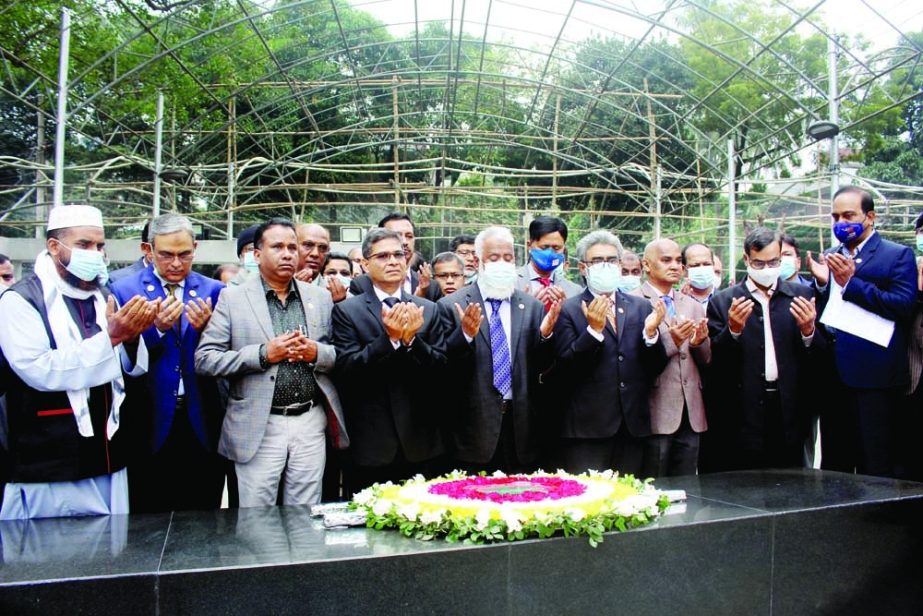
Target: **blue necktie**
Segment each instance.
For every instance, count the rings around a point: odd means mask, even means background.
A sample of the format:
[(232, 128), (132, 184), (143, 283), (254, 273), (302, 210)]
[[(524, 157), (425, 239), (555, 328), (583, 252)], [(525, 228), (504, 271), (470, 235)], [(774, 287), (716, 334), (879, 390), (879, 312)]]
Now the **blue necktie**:
[(503, 300), (489, 299), (492, 309), (489, 321), (489, 329), (492, 354), (493, 374), (493, 383), (504, 399), (510, 397), (512, 385), (511, 364), (510, 352), (500, 316), (500, 306)]
[(675, 307), (673, 298), (668, 295), (663, 295), (662, 298), (665, 304), (667, 317), (672, 320), (676, 315)]
[(386, 297), (383, 301), (384, 304), (389, 308), (393, 308), (400, 300), (394, 297)]

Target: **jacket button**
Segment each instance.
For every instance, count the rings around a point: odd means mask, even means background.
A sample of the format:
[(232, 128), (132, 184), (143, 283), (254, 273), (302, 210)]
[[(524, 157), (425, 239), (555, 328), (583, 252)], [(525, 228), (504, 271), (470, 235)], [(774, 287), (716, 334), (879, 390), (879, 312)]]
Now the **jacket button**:
[(273, 381), (275, 380), (275, 376), (270, 376), (270, 380)]
[(619, 387), (623, 389), (625, 388), (625, 384), (624, 382), (620, 382)]
[(687, 359), (687, 355), (685, 353), (681, 353), (680, 355), (680, 359), (683, 360)]
[(618, 357), (619, 361), (624, 361), (624, 355), (620, 354)]

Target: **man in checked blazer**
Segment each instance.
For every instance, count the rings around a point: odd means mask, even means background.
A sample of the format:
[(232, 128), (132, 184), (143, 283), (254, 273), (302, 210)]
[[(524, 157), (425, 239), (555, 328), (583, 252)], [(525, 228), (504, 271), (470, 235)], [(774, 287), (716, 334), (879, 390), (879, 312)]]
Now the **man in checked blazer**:
[(339, 398), (328, 374), (335, 365), (335, 349), (328, 343), (332, 305), (330, 294), (325, 290), (293, 279), (298, 263), (298, 246), (294, 225), (286, 219), (271, 219), (257, 228), (253, 245), (260, 272), (238, 287), (227, 287), (221, 294), (217, 307), (203, 335), (195, 356), (197, 373), (229, 379), (230, 392), (218, 451), (236, 463), (241, 507), (275, 505), (281, 476), (284, 480), (284, 505), (319, 503), (325, 460), (325, 427), (335, 447), (343, 448), (348, 445)]
[(648, 399), (651, 419), (651, 435), (643, 441), (641, 476), (654, 477), (696, 474), (699, 446), (699, 436), (707, 427), (700, 372), (711, 362), (711, 351), (707, 320), (702, 304), (690, 296), (674, 290), (684, 273), (680, 246), (670, 238), (651, 241), (646, 247), (642, 262), (648, 280), (635, 293), (649, 300), (653, 305), (662, 300), (667, 308), (666, 318), (659, 324), (660, 335), (666, 354), (668, 363), (651, 387)]

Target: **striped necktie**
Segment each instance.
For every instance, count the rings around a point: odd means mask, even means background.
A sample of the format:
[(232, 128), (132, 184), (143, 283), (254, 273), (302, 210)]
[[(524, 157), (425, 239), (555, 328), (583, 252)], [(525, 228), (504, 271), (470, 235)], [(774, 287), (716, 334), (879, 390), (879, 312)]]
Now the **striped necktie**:
[(493, 377), (493, 384), (503, 398), (510, 398), (512, 386), (511, 360), (509, 347), (500, 316), (500, 307), (503, 300), (489, 299), (492, 309), (489, 321), (489, 329), (492, 355)]

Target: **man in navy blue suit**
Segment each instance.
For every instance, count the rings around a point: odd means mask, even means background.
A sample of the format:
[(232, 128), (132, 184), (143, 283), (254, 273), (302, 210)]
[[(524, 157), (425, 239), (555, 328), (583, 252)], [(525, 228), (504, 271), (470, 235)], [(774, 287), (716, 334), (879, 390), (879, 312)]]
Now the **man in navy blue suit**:
[(894, 323), (894, 331), (886, 347), (841, 330), (834, 331), (834, 355), (839, 382), (830, 396), (830, 411), (822, 416), (822, 468), (880, 476), (893, 476), (895, 471), (895, 421), (902, 391), (909, 381), (907, 353), (908, 334), (916, 293), (917, 277), (913, 253), (909, 248), (881, 238), (874, 228), (875, 216), (873, 197), (866, 191), (854, 186), (845, 186), (834, 195), (831, 213), (834, 234), (841, 244), (815, 262), (808, 253), (809, 265), (824, 304), (828, 302), (831, 293), (842, 293), (842, 299)]
[(162, 299), (160, 312), (153, 326), (142, 334), (152, 358), (142, 395), (136, 397), (135, 410), (140, 413), (144, 403), (153, 404), (151, 449), (152, 457), (133, 466), (129, 482), (133, 511), (160, 511), (216, 508), (220, 505), (226, 462), (214, 451), (221, 422), (216, 382), (197, 377), (194, 368), (194, 354), (202, 331), (210, 318), (224, 284), (191, 271), (196, 245), (192, 226), (188, 218), (174, 214), (165, 214), (154, 219), (150, 225), (152, 264), (134, 275), (116, 282), (111, 289), (122, 304), (135, 295), (152, 299)]

